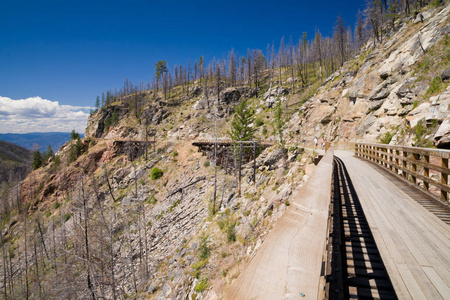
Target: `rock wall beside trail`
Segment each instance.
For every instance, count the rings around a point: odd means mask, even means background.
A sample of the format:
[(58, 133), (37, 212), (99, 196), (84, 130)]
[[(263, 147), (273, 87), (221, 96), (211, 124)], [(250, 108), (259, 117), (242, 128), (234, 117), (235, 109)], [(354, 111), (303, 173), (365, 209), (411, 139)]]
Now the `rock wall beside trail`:
[[(436, 124), (441, 124), (449, 114), (450, 96), (449, 88), (445, 89), (448, 83), (443, 83), (444, 91), (439, 94), (427, 95), (431, 83), (423, 78), (418, 62), (425, 59), (430, 60), (432, 73), (439, 76), (449, 65), (433, 64), (435, 57), (428, 58), (429, 52), (439, 41), (450, 33), (450, 5), (425, 12), (423, 22), (411, 22), (412, 19), (405, 18), (398, 23), (396, 31), (389, 36), (382, 45), (372, 48), (371, 43), (353, 60), (349, 61), (338, 71), (328, 78), (325, 85), (321, 87), (316, 95), (306, 101), (302, 107), (303, 114), (292, 118), (288, 130), (299, 133), (298, 140), (310, 143), (315, 136), (342, 144), (352, 143), (357, 141), (376, 142), (387, 132), (391, 132), (394, 136), (391, 143), (410, 145), (414, 143), (413, 137), (407, 133), (422, 120), (429, 126), (435, 126), (433, 133), (437, 130)], [(445, 136), (450, 134), (442, 129), (439, 136)], [(447, 145), (436, 141), (437, 146)], [(430, 134), (429, 140), (434, 139)]]

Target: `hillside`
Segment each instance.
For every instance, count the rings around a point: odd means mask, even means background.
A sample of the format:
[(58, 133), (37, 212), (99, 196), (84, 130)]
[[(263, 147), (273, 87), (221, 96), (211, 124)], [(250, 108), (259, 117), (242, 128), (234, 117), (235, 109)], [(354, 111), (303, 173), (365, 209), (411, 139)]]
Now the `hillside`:
[(30, 168), (30, 164), (31, 152), (24, 148), (14, 144), (2, 141), (0, 141), (0, 186), (3, 182), (7, 183), (11, 183), (19, 181), (25, 178)]
[[(314, 137), (324, 138), (339, 148), (351, 148), (356, 141), (380, 142), (448, 147), (450, 93), (445, 73), (450, 66), (449, 21), (450, 4), (422, 8), (421, 15), (402, 15), (395, 23), (395, 29), (386, 32), (383, 42), (375, 46), (372, 39), (326, 80), (316, 75), (315, 63), (305, 66), (310, 82), (303, 82), (290, 66), (260, 71), (257, 80), (233, 84), (220, 77), (207, 77), (172, 86), (170, 90), (152, 89), (108, 96), (108, 101), (90, 116), (84, 139), (75, 137), (64, 145), (47, 164), (31, 172), (3, 201), (1, 230), (3, 258), (0, 262), (1, 296), (8, 299), (86, 299), (220, 299), (226, 286), (239, 276), (248, 261), (260, 247), (269, 232), (314, 170), (318, 151), (312, 150)], [(251, 140), (262, 140), (264, 147), (245, 148), (239, 156), (240, 146), (218, 147), (215, 160), (213, 142), (216, 138), (225, 145), (236, 128), (236, 118), (249, 114), (247, 129), (253, 133)], [(192, 143), (201, 141), (210, 144), (203, 148)], [(242, 177), (240, 192), (237, 178), (240, 172)]]
[(427, 147), (435, 145), (441, 148), (450, 148), (449, 131), (449, 118), (450, 92), (448, 86), (450, 59), (450, 22), (449, 18), (450, 8), (448, 4), (444, 9), (440, 8), (430, 9), (420, 14), (415, 18), (405, 18), (396, 23), (395, 31), (390, 32), (389, 37), (383, 44), (374, 48), (371, 42), (352, 60), (347, 61), (343, 67), (328, 78), (317, 94), (306, 101), (302, 107), (303, 114), (291, 119), (289, 131), (299, 131), (302, 136), (309, 137), (309, 143), (314, 136), (322, 136), (341, 145), (351, 146), (354, 141), (376, 142)]
[(41, 133), (28, 133), (22, 134), (4, 133), (0, 133), (0, 140), (6, 141), (12, 143), (19, 145), (32, 151), (36, 144), (39, 148), (38, 149), (42, 151), (46, 150), (49, 145), (55, 152), (59, 150), (63, 144), (67, 142), (70, 138), (70, 133), (64, 132), (45, 132)]

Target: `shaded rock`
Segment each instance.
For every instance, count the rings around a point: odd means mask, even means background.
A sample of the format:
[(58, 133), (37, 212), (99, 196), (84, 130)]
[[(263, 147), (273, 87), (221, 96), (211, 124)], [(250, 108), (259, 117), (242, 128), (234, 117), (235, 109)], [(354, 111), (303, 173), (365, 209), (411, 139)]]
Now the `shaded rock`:
[(390, 90), (386, 88), (382, 88), (384, 89), (374, 91), (369, 97), (370, 100), (377, 100), (384, 99), (388, 97), (390, 93)]
[(403, 85), (397, 90), (396, 95), (400, 98), (407, 97), (405, 96), (409, 93), (411, 93), (411, 91), (407, 85)]
[(350, 71), (346, 72), (341, 82), (341, 85), (345, 86), (346, 85), (353, 81), (354, 78), (357, 73), (356, 71)]
[(277, 149), (268, 155), (264, 162), (264, 165), (269, 166), (271, 166), (275, 164), (282, 158), (284, 154), (284, 150), (282, 148), (278, 148), (280, 149)]
[(450, 68), (448, 68), (442, 72), (441, 77), (441, 78), (443, 81), (446, 80), (450, 79)]
[(389, 73), (385, 71), (386, 72), (382, 72), (380, 75), (380, 78), (384, 80), (388, 78), (390, 75)]
[(116, 183), (120, 183), (125, 177), (126, 176), (130, 173), (130, 167), (125, 167), (127, 168), (122, 168), (117, 170), (113, 175), (113, 179)]
[(195, 97), (199, 96), (202, 90), (201, 89), (199, 86), (195, 86), (191, 88), (190, 89), (190, 95)]
[(379, 109), (382, 105), (384, 101), (382, 100), (377, 100), (379, 101), (374, 101), (370, 104), (369, 111), (374, 111)]
[(439, 128), (434, 137), (434, 145), (439, 148), (443, 148), (448, 149), (450, 148), (450, 117), (449, 115), (442, 123)]
[(229, 104), (234, 102), (238, 102), (241, 96), (241, 92), (238, 88), (232, 87), (230, 87), (220, 92), (219, 101), (224, 102), (222, 103)]

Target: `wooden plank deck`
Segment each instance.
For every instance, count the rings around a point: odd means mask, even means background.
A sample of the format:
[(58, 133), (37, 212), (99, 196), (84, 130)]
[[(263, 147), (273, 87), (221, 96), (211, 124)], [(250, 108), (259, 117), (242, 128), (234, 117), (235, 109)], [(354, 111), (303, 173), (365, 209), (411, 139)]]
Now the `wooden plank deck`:
[(306, 185), (299, 189), (289, 208), (275, 224), (260, 248), (240, 275), (225, 292), (225, 299), (316, 299), (321, 298), (320, 293), (324, 289), (321, 281), (322, 259), (326, 242), (328, 213), (331, 195), (331, 180), (333, 160), (333, 153), (331, 149), (322, 159)]
[(375, 168), (369, 163), (354, 157), (352, 152), (342, 151), (335, 151), (335, 155), (342, 159), (347, 169), (359, 198), (382, 258), (399, 299), (450, 299), (450, 226), (436, 216), (411, 197), (411, 193), (406, 193), (380, 171)]

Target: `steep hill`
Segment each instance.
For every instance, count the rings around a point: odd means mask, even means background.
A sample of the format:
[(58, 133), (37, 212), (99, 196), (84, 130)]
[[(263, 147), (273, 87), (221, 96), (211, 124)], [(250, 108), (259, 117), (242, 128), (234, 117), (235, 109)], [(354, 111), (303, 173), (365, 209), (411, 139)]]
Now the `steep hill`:
[(16, 182), (22, 180), (28, 173), (30, 168), (30, 164), (31, 152), (23, 147), (10, 143), (4, 141), (0, 141), (0, 185), (4, 182), (9, 183)]
[[(405, 18), (396, 23), (395, 30), (390, 33), (382, 44), (375, 47), (370, 42), (354, 59), (349, 61), (329, 78), (314, 97), (310, 98), (302, 107), (303, 114), (291, 119), (289, 131), (297, 131), (310, 142), (314, 136), (322, 136), (326, 139), (350, 146), (354, 141), (378, 142), (407, 145), (428, 146), (450, 147), (449, 132), (449, 120), (450, 91), (448, 87), (450, 60), (450, 5), (444, 8), (438, 7), (418, 14), (416, 18)], [(440, 132), (436, 134), (441, 124)]]
[(45, 132), (43, 133), (32, 133), (20, 134), (6, 133), (4, 134), (0, 133), (0, 140), (1, 140), (16, 144), (31, 150), (32, 150), (36, 144), (42, 152), (50, 145), (54, 152), (59, 150), (63, 144), (67, 142), (70, 138), (70, 133), (62, 132)]
[[(449, 4), (435, 7), (427, 7), (417, 16), (402, 16), (380, 44), (374, 47), (371, 41), (353, 58), (321, 84), (319, 76), (305, 85), (288, 66), (275, 70), (266, 69), (259, 74), (259, 84), (247, 83), (229, 86), (222, 80), (202, 79), (174, 86), (167, 97), (162, 90), (137, 91), (117, 96), (90, 116), (84, 139), (75, 138), (66, 143), (46, 165), (32, 172), (3, 201), (1, 232), (4, 257), (0, 262), (0, 280), (2, 295), (7, 299), (26, 298), (63, 299), (95, 298), (116, 299), (214, 299), (221, 298), (225, 287), (239, 275), (252, 255), (258, 250), (267, 234), (314, 169), (314, 161), (318, 154), (316, 150), (309, 150), (315, 137), (322, 137), (340, 147), (350, 147), (357, 140), (423, 145), (434, 141), (442, 147), (448, 134), (449, 98), (448, 83), (442, 73), (449, 67)], [(244, 148), (242, 165), (239, 161), (240, 146), (218, 147), (215, 160), (213, 142), (216, 136), (225, 145), (232, 129), (232, 123), (246, 102), (255, 140), (263, 140), (265, 148)], [(242, 177), (240, 192), (237, 178), (240, 172)], [(204, 147), (198, 146), (200, 141), (211, 143)], [(253, 162), (254, 150), (259, 154)]]

